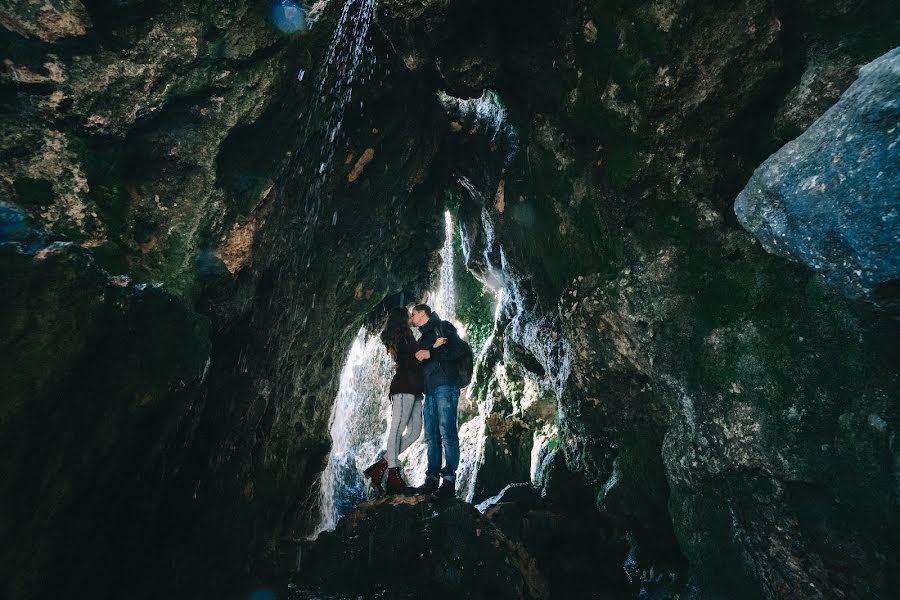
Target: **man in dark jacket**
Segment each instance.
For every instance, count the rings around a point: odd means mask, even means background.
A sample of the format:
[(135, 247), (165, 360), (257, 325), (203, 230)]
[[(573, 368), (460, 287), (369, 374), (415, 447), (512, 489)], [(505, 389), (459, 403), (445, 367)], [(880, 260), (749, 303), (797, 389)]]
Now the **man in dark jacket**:
[[(423, 409), (424, 428), (427, 447), (427, 466), (425, 483), (416, 490), (421, 493), (435, 493), (440, 497), (455, 497), (456, 472), (460, 456), (457, 422), (457, 411), (460, 392), (458, 373), (455, 362), (461, 358), (464, 350), (454, 324), (442, 320), (425, 303), (413, 307), (410, 321), (413, 326), (418, 327), (421, 334), (416, 358), (423, 363), (425, 394)], [(441, 469), (442, 449), (444, 465)], [(443, 478), (439, 485), (438, 481), (439, 475)]]

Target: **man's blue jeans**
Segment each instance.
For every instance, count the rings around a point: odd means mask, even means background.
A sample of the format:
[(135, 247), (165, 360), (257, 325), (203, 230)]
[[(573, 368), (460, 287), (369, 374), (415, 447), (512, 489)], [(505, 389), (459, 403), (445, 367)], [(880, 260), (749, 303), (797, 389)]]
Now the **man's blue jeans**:
[[(426, 476), (433, 477), (441, 476), (449, 481), (455, 481), (460, 455), (457, 421), (457, 412), (460, 393), (460, 387), (453, 385), (442, 385), (426, 393), (423, 410), (425, 437), (427, 448), (427, 465)], [(445, 462), (441, 469), (442, 448)]]

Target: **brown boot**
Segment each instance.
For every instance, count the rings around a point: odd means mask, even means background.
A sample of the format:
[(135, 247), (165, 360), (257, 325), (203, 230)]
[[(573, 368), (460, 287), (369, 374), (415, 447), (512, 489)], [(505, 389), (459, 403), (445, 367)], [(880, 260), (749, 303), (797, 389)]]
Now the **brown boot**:
[(380, 496), (384, 491), (382, 484), (382, 479), (388, 465), (386, 459), (382, 458), (373, 464), (364, 471), (364, 475), (369, 478), (370, 478), (372, 486)]
[(405, 482), (401, 476), (398, 467), (388, 468), (387, 493), (390, 494), (395, 494), (403, 492), (406, 488)]

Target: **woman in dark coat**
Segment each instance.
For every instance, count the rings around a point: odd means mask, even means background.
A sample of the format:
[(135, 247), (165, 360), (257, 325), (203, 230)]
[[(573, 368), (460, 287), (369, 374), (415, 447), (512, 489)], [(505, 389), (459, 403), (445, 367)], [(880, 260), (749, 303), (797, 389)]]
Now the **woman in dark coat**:
[(399, 472), (398, 456), (417, 440), (423, 428), (422, 403), (424, 391), (422, 364), (416, 359), (417, 343), (409, 324), (409, 313), (405, 307), (399, 307), (391, 310), (381, 337), (387, 351), (395, 363), (396, 369), (390, 385), (391, 413), (385, 455), (363, 472), (371, 479), (372, 485), (379, 493), (383, 491), (382, 480), (385, 470), (388, 472), (387, 493), (397, 493), (405, 489), (406, 485)]

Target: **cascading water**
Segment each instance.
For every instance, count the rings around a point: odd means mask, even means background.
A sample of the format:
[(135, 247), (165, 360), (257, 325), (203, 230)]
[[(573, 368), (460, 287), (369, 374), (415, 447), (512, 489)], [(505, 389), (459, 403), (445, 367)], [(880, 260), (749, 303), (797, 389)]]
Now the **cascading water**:
[(432, 308), (443, 319), (453, 322), (459, 330), (460, 324), (456, 322), (456, 296), (454, 271), (454, 249), (453, 245), (454, 239), (453, 219), (450, 211), (445, 211), (445, 239), (440, 254), (442, 261), (439, 279), (439, 285), (437, 291), (433, 294)]
[[(326, 132), (329, 144), (322, 146), (326, 152), (318, 172), (323, 173), (333, 157), (333, 143), (341, 128), (347, 107), (352, 99), (353, 86), (361, 66), (366, 64), (366, 58), (371, 56), (372, 48), (368, 43), (368, 32), (374, 13), (376, 0), (346, 0), (330, 44), (316, 92), (316, 109), (327, 103), (330, 109), (326, 118), (320, 121), (322, 130)], [(315, 108), (309, 118), (317, 117)]]
[[(285, 348), (290, 348), (298, 332), (306, 327), (310, 308), (292, 300), (308, 294), (307, 279), (303, 276), (310, 268), (323, 210), (322, 193), (329, 177), (339, 135), (352, 101), (354, 86), (372, 77), (376, 60), (369, 40), (369, 32), (377, 0), (343, 0), (342, 8), (324, 60), (318, 71), (316, 87), (307, 110), (300, 118), (306, 118), (301, 145), (293, 154), (284, 179), (291, 184), (273, 208), (280, 213), (272, 219), (282, 223), (281, 227), (268, 229), (264, 240), (276, 271), (274, 279), (278, 282), (277, 292), (270, 295), (268, 309), (284, 315), (268, 338), (271, 356), (276, 356), (278, 377), (286, 381), (292, 377), (296, 362)], [(324, 10), (325, 2), (317, 2), (307, 14), (312, 18)], [(247, 369), (243, 352), (240, 359), (241, 369)], [(301, 70), (297, 79), (302, 81), (305, 73)], [(295, 196), (289, 190), (300, 190)], [(334, 214), (332, 224), (338, 219)]]
[(393, 365), (379, 338), (370, 334), (362, 327), (353, 342), (341, 374), (339, 391), (334, 405), (331, 429), (332, 447), (328, 464), (321, 477), (321, 497), (322, 519), (317, 531), (333, 529), (340, 517), (357, 504), (366, 499), (366, 490), (359, 472), (377, 456), (385, 428), (385, 417), (389, 410), (388, 389), (393, 369)]
[[(368, 38), (377, 0), (345, 0), (325, 57), (319, 71), (315, 90), (310, 104), (306, 111), (302, 147), (294, 152), (288, 178), (302, 183), (303, 192), (298, 195), (299, 206), (291, 204), (289, 218), (293, 223), (275, 251), (287, 253), (287, 260), (281, 262), (284, 271), (295, 274), (308, 268), (311, 260), (309, 246), (321, 221), (323, 188), (329, 176), (342, 127), (353, 97), (354, 86), (372, 78), (377, 61)], [(324, 3), (317, 3), (310, 12), (317, 15), (324, 10)], [(296, 79), (303, 81), (306, 72), (301, 69)], [(336, 214), (332, 218), (333, 225), (337, 219)]]

